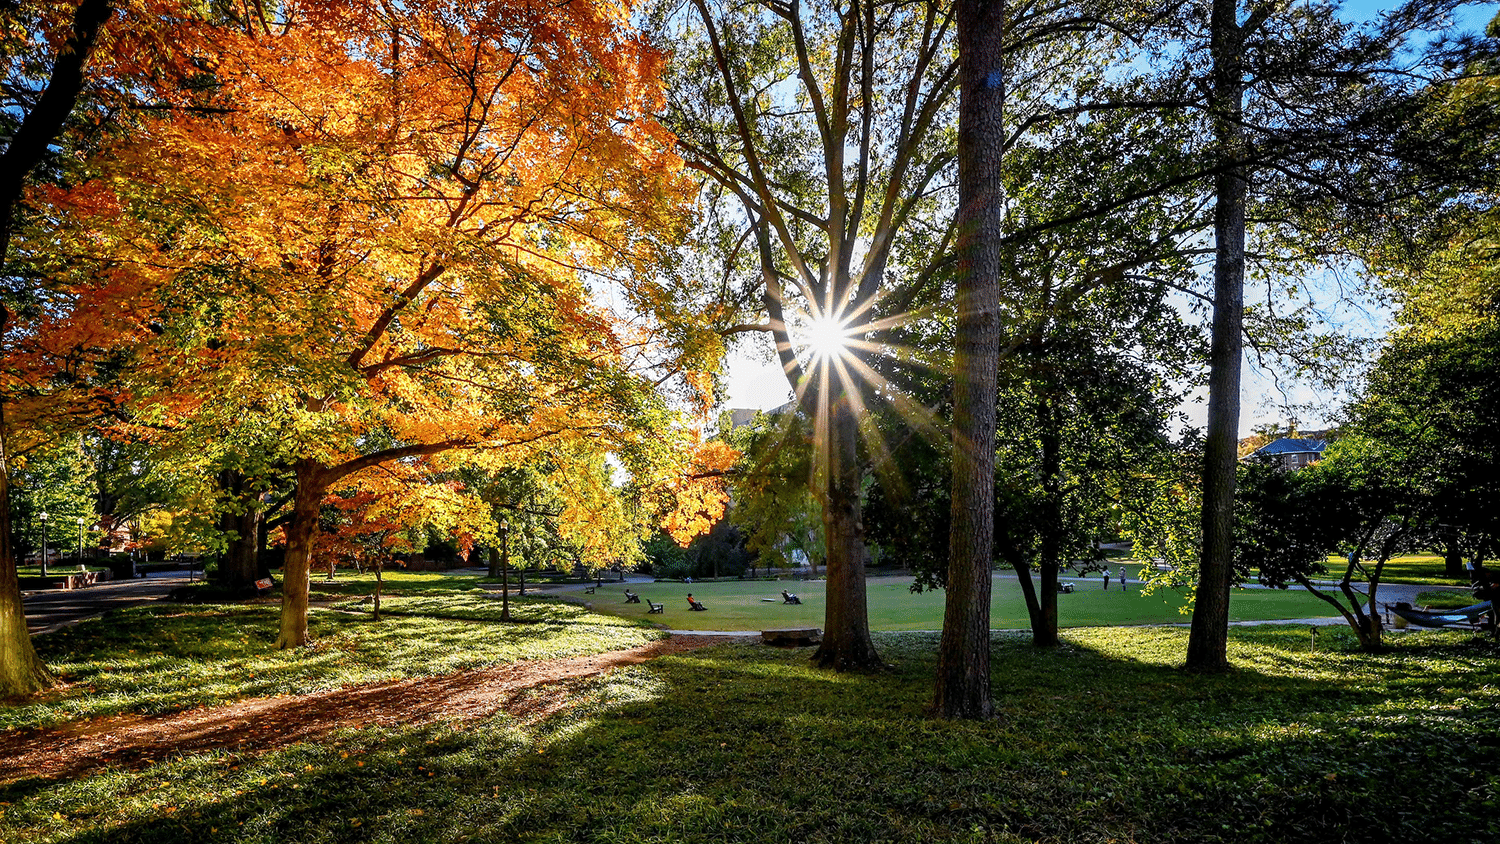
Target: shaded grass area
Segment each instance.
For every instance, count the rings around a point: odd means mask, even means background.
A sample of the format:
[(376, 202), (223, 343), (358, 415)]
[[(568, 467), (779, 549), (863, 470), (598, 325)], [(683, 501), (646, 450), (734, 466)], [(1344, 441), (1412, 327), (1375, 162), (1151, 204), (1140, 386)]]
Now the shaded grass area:
[[(411, 571), (387, 569), (383, 574), (383, 594), (439, 596), (481, 588), (481, 584), (493, 587), (501, 583), (501, 579), (490, 579), (481, 572), (470, 570), (440, 571)], [(371, 570), (363, 573), (339, 569), (334, 580), (326, 580), (321, 572), (314, 571), (309, 582), (312, 593), (332, 596), (363, 596), (373, 594), (376, 584), (375, 575)], [(527, 571), (526, 578), (527, 590), (562, 584), (594, 583), (553, 572)], [(513, 594), (519, 587), (519, 576), (512, 570), (509, 580)]]
[[(662, 615), (647, 615), (647, 604), (625, 604), (621, 585), (608, 586), (592, 595), (573, 593), (573, 597), (589, 600), (596, 611), (662, 624), (680, 630), (758, 630), (780, 627), (820, 627), (825, 615), (824, 585), (820, 582), (748, 582), (630, 584), (633, 591), (667, 607)], [(1149, 596), (1141, 593), (1137, 582), (1124, 592), (1114, 580), (1106, 591), (1101, 577), (1076, 578), (1077, 591), (1058, 596), (1061, 627), (1179, 623), (1187, 622), (1182, 596), (1171, 590), (1161, 590)], [(867, 580), (867, 597), (871, 629), (887, 631), (935, 630), (941, 628), (945, 599), (942, 591), (910, 592), (912, 577), (880, 577)], [(1231, 620), (1247, 621), (1334, 616), (1329, 604), (1301, 590), (1236, 589), (1231, 600)], [(1029, 620), (1017, 580), (1001, 578), (994, 582), (991, 605), (991, 626), (996, 629), (1028, 628)], [(690, 612), (685, 597), (690, 592), (708, 607), (708, 612)], [(779, 596), (783, 588), (799, 595), (802, 605), (783, 605)]]
[[(399, 570), (386, 570), (382, 576), (384, 594), (407, 595), (444, 595), (476, 589), (483, 580), (481, 576), (471, 572), (418, 572)], [(314, 571), (310, 579), (310, 592), (334, 596), (358, 596), (373, 595), (376, 585), (374, 572), (359, 573), (340, 569), (334, 580), (326, 580), (320, 572)]]
[[(443, 674), (465, 669), (517, 661), (597, 653), (631, 647), (661, 637), (662, 633), (616, 618), (590, 613), (577, 606), (551, 600), (513, 599), (512, 610), (518, 624), (502, 625), (484, 621), (477, 613), (465, 620), (463, 610), (482, 608), (485, 598), (452, 598), (374, 623), (367, 614), (314, 608), (308, 615), (312, 646), (287, 652), (272, 649), (278, 636), (279, 607), (268, 605), (151, 605), (115, 612), (35, 639), (39, 654), (67, 685), (26, 705), (0, 706), (0, 729), (37, 726), (84, 717), (121, 713), (152, 714), (269, 695), (302, 694), (375, 681)], [(451, 612), (421, 614), (446, 606)]]
[(537, 693), (571, 698), (572, 710), (535, 724), (502, 717), (464, 725), (354, 731), (265, 755), (200, 754), (133, 772), (112, 769), (71, 783), (22, 782), (0, 790), (0, 840), (46, 842), (323, 842), (327, 841), (626, 842), (1159, 842), (1494, 841), (1499, 834), (1500, 744), (1492, 721), (1500, 700), (1494, 647), (1457, 634), (1402, 636), (1390, 653), (1370, 657), (1343, 650), (1308, 653), (1305, 632), (1267, 628), (1234, 630), (1230, 640), (1235, 673), (1197, 678), (1178, 671), (1186, 632), (1164, 629), (1072, 631), (1058, 650), (1039, 653), (1018, 636), (995, 636), (994, 680), (1001, 717), (993, 723), (945, 723), (926, 720), (936, 636), (893, 632), (875, 637), (892, 671), (868, 675), (834, 675), (809, 668), (805, 652), (730, 645), (668, 658)]

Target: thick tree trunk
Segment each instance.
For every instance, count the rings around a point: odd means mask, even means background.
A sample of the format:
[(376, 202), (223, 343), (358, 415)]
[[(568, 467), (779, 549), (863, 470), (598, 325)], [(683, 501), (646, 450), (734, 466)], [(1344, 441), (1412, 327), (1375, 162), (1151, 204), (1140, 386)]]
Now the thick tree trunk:
[(300, 460), (296, 466), (297, 488), (294, 496), (292, 517), (286, 528), (287, 537), (282, 586), (283, 596), (280, 631), (277, 648), (284, 649), (303, 646), (308, 643), (307, 621), (311, 557), (321, 503), (327, 487), (323, 469), (312, 461)]
[(830, 412), (827, 477), (823, 516), (827, 546), (825, 623), (824, 638), (812, 661), (819, 666), (839, 670), (858, 670), (878, 667), (882, 664), (869, 633), (864, 561), (863, 530), (860, 499), (860, 472), (856, 444), (858, 428), (849, 402), (842, 397), (841, 388), (834, 388), (835, 396)]
[[(1216, 208), (1215, 221), (1216, 252), (1208, 402), (1202, 490), (1202, 555), (1185, 668), (1201, 672), (1228, 671), (1227, 639), (1232, 568), (1232, 536), (1242, 359), (1243, 287), (1245, 268), (1245, 211), (1248, 175), (1244, 167), (1231, 167), (1215, 177)], [(1236, 0), (1213, 0), (1211, 24), (1212, 104), (1216, 141), (1222, 162), (1231, 162), (1242, 155), (1243, 131), (1240, 124), (1243, 98), (1242, 33), (1236, 21)]]
[(990, 681), (990, 624), (994, 523), (994, 474), (999, 324), (1000, 244), (1004, 226), (1001, 172), (1005, 86), (1003, 61), (1005, 0), (957, 0), (956, 17), (960, 65), (958, 143), (959, 206), (957, 212), (957, 324), (954, 365), (952, 512), (944, 621), (939, 649), (933, 713), (942, 718), (987, 718), (993, 715)]
[(255, 594), (254, 582), (259, 576), (259, 552), (262, 512), (258, 501), (245, 476), (238, 471), (226, 470), (219, 473), (219, 485), (233, 501), (229, 508), (220, 518), (220, 530), (230, 537), (228, 546), (220, 561), (216, 578), (219, 585), (236, 594)]

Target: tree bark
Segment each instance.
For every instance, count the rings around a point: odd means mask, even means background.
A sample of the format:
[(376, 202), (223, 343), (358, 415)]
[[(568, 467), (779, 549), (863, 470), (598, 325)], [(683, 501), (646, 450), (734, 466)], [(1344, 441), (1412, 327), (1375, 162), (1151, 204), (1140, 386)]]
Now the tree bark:
[(1003, 63), (1005, 0), (957, 0), (956, 28), (959, 50), (959, 113), (958, 136), (959, 202), (957, 213), (957, 325), (954, 364), (952, 511), (944, 619), (932, 712), (936, 717), (978, 719), (994, 716), (990, 682), (990, 605), (994, 535), (994, 470), (998, 359), (1000, 344), (999, 301), (1000, 249), (1004, 220), (1001, 162), (1004, 134), (1005, 79)]
[(858, 426), (850, 404), (835, 378), (830, 378), (827, 472), (823, 516), (827, 546), (825, 624), (823, 641), (812, 659), (817, 666), (839, 670), (856, 670), (880, 667), (882, 663), (869, 634), (864, 561), (863, 530), (860, 497), (861, 474), (857, 451)]
[[(1245, 211), (1248, 174), (1243, 166), (1230, 166), (1216, 176), (1214, 307), (1212, 323), (1207, 421), (1202, 481), (1202, 545), (1200, 570), (1185, 667), (1198, 672), (1228, 671), (1227, 640), (1232, 569), (1233, 522), (1242, 361), (1243, 288), (1245, 268)], [(1241, 158), (1244, 138), (1241, 120), (1244, 85), (1242, 59), (1243, 33), (1236, 20), (1236, 0), (1213, 0), (1210, 27), (1212, 74), (1211, 106), (1218, 155), (1224, 164)]]
[(259, 551), (262, 511), (246, 477), (238, 471), (226, 470), (219, 473), (218, 481), (221, 489), (229, 494), (234, 503), (221, 515), (219, 527), (222, 532), (232, 537), (224, 554), (221, 558), (216, 578), (219, 585), (235, 594), (255, 594), (254, 582), (259, 576)]
[(293, 502), (293, 515), (286, 528), (287, 537), (282, 586), (283, 596), (279, 637), (276, 647), (280, 649), (299, 647), (309, 643), (307, 618), (312, 545), (316, 534), (321, 503), (329, 482), (322, 467), (312, 460), (298, 460), (295, 467), (297, 486)]

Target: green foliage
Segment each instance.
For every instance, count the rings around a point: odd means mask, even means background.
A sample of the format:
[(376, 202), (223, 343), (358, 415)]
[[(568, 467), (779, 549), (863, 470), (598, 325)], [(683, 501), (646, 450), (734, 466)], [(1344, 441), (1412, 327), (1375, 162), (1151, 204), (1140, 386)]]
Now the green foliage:
[(71, 437), (13, 460), (10, 479), (12, 546), (19, 558), (41, 551), (43, 526), (40, 513), (47, 513), (45, 525), (48, 551), (68, 558), (76, 554), (80, 518), (84, 524), (83, 546), (90, 549), (95, 537), (94, 498), (88, 464), (77, 437)]
[(975, 724), (927, 719), (935, 637), (927, 634), (876, 634), (890, 672), (832, 677), (810, 667), (801, 652), (731, 645), (672, 657), (532, 694), (565, 705), (559, 714), (533, 723), (502, 716), (473, 722), (340, 731), (322, 740), (265, 753), (203, 752), (131, 770), (113, 767), (66, 782), (27, 780), (0, 789), (0, 837), (15, 841), (302, 842), (328, 841), (725, 842), (903, 842), (1144, 841), (1318, 844), (1331, 840), (1469, 842), (1499, 837), (1500, 764), (1494, 754), (1490, 721), (1500, 696), (1491, 679), (1500, 666), (1494, 649), (1456, 634), (1407, 635), (1382, 657), (1354, 656), (1332, 635), (1310, 654), (1305, 629), (1257, 628), (1231, 631), (1230, 656), (1239, 670), (1226, 676), (1188, 677), (1175, 669), (1186, 633), (1175, 629), (1070, 631), (1059, 649), (1038, 652), (1019, 636), (993, 638), (999, 718)]
[[(814, 473), (811, 425), (800, 414), (787, 412), (773, 416), (762, 414), (750, 423), (728, 432), (727, 439), (741, 454), (731, 480), (732, 502), (726, 517), (745, 533), (744, 546), (756, 555), (757, 564), (770, 568), (790, 568), (809, 562), (816, 568), (825, 557), (824, 532), (820, 506), (813, 492)], [(878, 518), (869, 518), (866, 523), (873, 539), (878, 528)]]
[(1500, 460), (1500, 347), (1500, 314), (1498, 310), (1485, 322), (1433, 336), (1414, 331), (1398, 333), (1370, 375), (1368, 389), (1352, 410), (1359, 430), (1390, 453), (1410, 492), (1424, 508), (1425, 527), (1434, 544), (1447, 537), (1456, 540), (1469, 558), (1484, 555), (1487, 548), (1500, 547)]

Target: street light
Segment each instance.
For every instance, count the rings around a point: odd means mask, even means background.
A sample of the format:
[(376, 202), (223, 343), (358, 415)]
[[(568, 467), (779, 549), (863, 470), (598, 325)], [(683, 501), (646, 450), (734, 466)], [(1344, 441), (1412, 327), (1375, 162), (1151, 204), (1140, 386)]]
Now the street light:
[(502, 540), (502, 559), (501, 563), (502, 583), (502, 610), (501, 621), (510, 621), (510, 616), (508, 598), (508, 571), (509, 567), (508, 548), (508, 535), (509, 527), (508, 520), (502, 519), (499, 526)]
[(83, 538), (84, 528), (86, 521), (84, 516), (77, 517), (78, 531), (77, 556), (81, 570), (83, 570)]
[(41, 525), (42, 542), (41, 547), (41, 574), (44, 578), (48, 576), (47, 563), (48, 550), (47, 547), (47, 523), (48, 515), (44, 510), (38, 514)]

